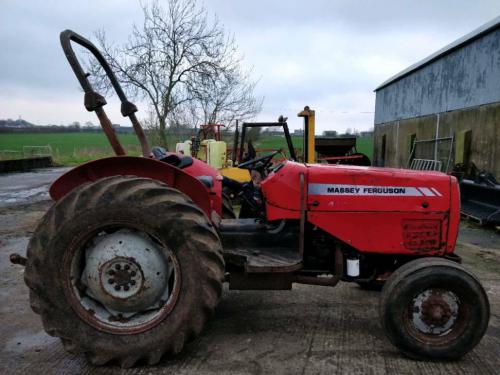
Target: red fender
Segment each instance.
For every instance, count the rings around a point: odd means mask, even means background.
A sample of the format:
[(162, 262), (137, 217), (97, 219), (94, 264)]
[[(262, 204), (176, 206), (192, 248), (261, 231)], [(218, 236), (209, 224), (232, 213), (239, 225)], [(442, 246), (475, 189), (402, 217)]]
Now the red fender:
[[(53, 200), (57, 201), (74, 189), (83, 184), (96, 181), (106, 177), (121, 175), (130, 175), (149, 178), (163, 182), (189, 196), (206, 214), (213, 222), (211, 196), (210, 192), (206, 186), (195, 177), (169, 164), (155, 160), (141, 157), (123, 156), (119, 156), (100, 159), (86, 163), (72, 169), (57, 179), (51, 186), (49, 190), (50, 195)], [(216, 212), (220, 211), (214, 208)], [(211, 195), (218, 195), (214, 193)]]

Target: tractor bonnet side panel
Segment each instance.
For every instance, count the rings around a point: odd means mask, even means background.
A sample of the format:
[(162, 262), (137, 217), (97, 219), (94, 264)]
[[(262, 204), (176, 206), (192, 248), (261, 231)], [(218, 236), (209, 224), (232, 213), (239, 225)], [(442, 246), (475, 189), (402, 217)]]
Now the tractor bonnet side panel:
[(305, 185), (307, 178), (307, 170), (306, 165), (289, 161), (285, 161), (279, 169), (269, 175), (262, 183), (262, 189), (266, 202), (266, 215), (268, 220), (289, 219), (297, 219), (300, 217), (301, 201), (301, 189), (300, 174), (304, 175), (304, 184), (302, 194), (306, 194), (307, 188)]
[(340, 165), (308, 165), (308, 202), (312, 211), (333, 211), (337, 212), (354, 211), (385, 211), (406, 211), (426, 213), (431, 212), (447, 212), (450, 208), (450, 176), (437, 172), (427, 172), (382, 168), (348, 166)]
[[(455, 181), (445, 174), (433, 172), (420, 172), (404, 170), (346, 166), (308, 165), (308, 179), (307, 183), (308, 193), (308, 221), (362, 252), (410, 254), (440, 254), (453, 251), (456, 238), (456, 229), (458, 222), (454, 216), (450, 221), (450, 207), (454, 204), (458, 204), (456, 194), (452, 194), (450, 186)], [(451, 214), (457, 215), (455, 208)]]
[(400, 254), (431, 255), (442, 254), (453, 251), (454, 245), (448, 249), (447, 242), (447, 230), (449, 223), (447, 215), (440, 213), (430, 213), (424, 217), (420, 214), (408, 212), (338, 212), (334, 214), (325, 212), (308, 212), (308, 221), (326, 231), (347, 244), (362, 252), (370, 252), (382, 254)]

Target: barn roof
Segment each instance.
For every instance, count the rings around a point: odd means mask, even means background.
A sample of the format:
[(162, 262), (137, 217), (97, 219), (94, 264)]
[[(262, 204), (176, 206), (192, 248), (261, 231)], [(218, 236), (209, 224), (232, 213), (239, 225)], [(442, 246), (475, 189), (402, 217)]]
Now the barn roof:
[(378, 91), (424, 67), (462, 47), (470, 43), (499, 28), (500, 28), (500, 15), (492, 20), (471, 32), (453, 42), (429, 56), (405, 69), (382, 83), (373, 91)]

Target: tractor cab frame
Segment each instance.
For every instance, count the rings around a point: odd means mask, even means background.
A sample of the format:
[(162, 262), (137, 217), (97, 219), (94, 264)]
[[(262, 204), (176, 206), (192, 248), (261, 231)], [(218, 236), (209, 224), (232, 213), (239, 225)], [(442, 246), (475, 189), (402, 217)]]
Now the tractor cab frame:
[(235, 130), (233, 154), (235, 156), (237, 151), (237, 158), (233, 159), (239, 164), (244, 161), (244, 156), (245, 144), (248, 132), (247, 133), (248, 129), (257, 128), (283, 128), (283, 134), (285, 138), (288, 150), (288, 158), (294, 161), (298, 161), (293, 144), (286, 119), (281, 115), (277, 122), (243, 122), (241, 129), (241, 138), (239, 134), (238, 124)]

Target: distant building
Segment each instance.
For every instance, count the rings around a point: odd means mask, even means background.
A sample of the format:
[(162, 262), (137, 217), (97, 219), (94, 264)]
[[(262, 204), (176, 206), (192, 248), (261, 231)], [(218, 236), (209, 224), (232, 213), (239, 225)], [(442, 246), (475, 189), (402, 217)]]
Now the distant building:
[(359, 137), (364, 138), (369, 138), (373, 137), (374, 133), (371, 129), (370, 131), (363, 131), (359, 133)]
[(18, 129), (29, 128), (34, 126), (34, 125), (22, 119), (12, 120), (13, 119), (8, 119), (6, 120), (0, 120), (0, 127), (5, 128)]
[(122, 126), (119, 124), (112, 124), (113, 128), (117, 133), (126, 134), (133, 134), (134, 132), (134, 131), (133, 127), (129, 126)]
[(268, 129), (262, 132), (262, 134), (266, 136), (282, 136), (284, 132), (280, 131), (271, 130)]
[(338, 132), (334, 130), (326, 130), (328, 131), (323, 131), (323, 136), (328, 137), (336, 137), (338, 136)]
[(500, 178), (500, 16), (396, 75), (376, 88), (376, 98), (374, 144), (374, 163), (379, 166), (398, 167), (406, 167), (412, 158), (421, 158), (442, 160), (444, 171), (449, 158), (450, 162), (449, 170), (456, 163), (473, 163), (480, 169), (487, 170)]

